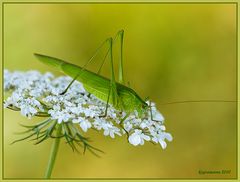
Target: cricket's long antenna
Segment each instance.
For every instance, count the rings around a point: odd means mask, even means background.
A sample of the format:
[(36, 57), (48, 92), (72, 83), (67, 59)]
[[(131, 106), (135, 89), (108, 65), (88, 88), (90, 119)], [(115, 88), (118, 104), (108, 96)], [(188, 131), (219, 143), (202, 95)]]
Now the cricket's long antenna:
[(239, 101), (233, 100), (185, 100), (183, 101), (178, 101), (168, 102), (158, 104), (160, 105), (164, 105), (177, 104), (192, 103), (208, 103), (206, 102), (214, 103), (218, 102), (219, 103), (234, 103)]

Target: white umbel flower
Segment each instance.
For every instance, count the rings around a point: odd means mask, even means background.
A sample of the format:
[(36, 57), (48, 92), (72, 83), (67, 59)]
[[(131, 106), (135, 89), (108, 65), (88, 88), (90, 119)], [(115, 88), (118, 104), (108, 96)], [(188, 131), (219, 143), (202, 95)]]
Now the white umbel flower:
[(106, 117), (100, 117), (105, 114), (106, 103), (98, 99), (92, 94), (90, 94), (86, 91), (81, 83), (76, 81), (74, 83), (64, 95), (60, 95), (72, 80), (70, 77), (63, 76), (55, 78), (51, 73), (42, 74), (37, 71), (19, 72), (20, 71), (12, 72), (4, 69), (4, 91), (11, 93), (11, 96), (5, 99), (4, 103), (4, 107), (20, 109), (22, 115), (30, 118), (40, 113), (45, 113), (46, 116), (60, 124), (70, 123), (75, 125), (79, 125), (83, 132), (86, 132), (92, 128), (96, 130), (103, 131), (103, 135), (113, 138), (127, 134), (129, 143), (135, 146), (139, 145), (143, 145), (145, 141), (151, 141), (160, 144), (164, 150), (167, 145), (166, 141), (172, 141), (172, 137), (171, 134), (166, 132), (166, 128), (163, 124), (164, 118), (160, 112), (156, 108), (154, 103), (151, 103), (153, 118), (160, 122), (153, 121), (151, 118), (151, 113), (147, 112), (143, 118), (139, 118), (137, 110), (130, 114), (122, 123), (121, 121), (126, 115), (126, 113), (118, 111), (111, 105), (109, 105), (107, 115)]

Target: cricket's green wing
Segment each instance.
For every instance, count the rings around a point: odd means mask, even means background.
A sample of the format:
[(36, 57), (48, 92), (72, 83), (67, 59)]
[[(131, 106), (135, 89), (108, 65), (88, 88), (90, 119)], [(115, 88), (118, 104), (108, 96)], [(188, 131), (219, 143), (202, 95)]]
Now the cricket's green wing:
[(36, 53), (33, 54), (38, 58), (39, 62), (40, 61), (47, 65), (48, 65), (55, 68), (59, 71), (62, 71), (61, 67), (63, 63), (64, 64), (68, 63), (60, 59), (44, 55)]
[[(60, 71), (73, 78), (75, 78), (80, 72), (80, 74), (77, 78), (77, 80), (81, 82), (86, 90), (100, 99), (106, 102), (107, 101), (110, 85), (110, 80), (97, 74), (82, 68), (76, 65), (67, 62), (60, 59), (40, 54), (34, 54), (41, 62), (55, 68), (59, 71)], [(110, 95), (110, 98), (109, 103), (112, 103), (112, 99)]]

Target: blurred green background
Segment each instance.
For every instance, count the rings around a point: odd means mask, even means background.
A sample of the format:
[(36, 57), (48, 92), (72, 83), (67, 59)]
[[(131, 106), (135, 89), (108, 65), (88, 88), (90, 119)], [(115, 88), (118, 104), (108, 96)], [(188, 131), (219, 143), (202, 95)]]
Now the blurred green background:
[[(34, 58), (33, 53), (37, 52), (61, 58), (82, 66), (102, 41), (111, 36), (121, 29), (125, 29), (124, 52), (124, 64), (125, 78), (138, 93), (144, 98), (148, 96), (156, 103), (166, 120), (167, 131), (173, 135), (174, 139), (164, 151), (158, 146), (147, 143), (143, 146), (137, 147), (128, 144), (125, 137), (119, 137), (112, 139), (94, 131), (88, 132), (86, 136), (91, 137), (95, 146), (107, 152), (101, 158), (97, 158), (90, 153), (83, 155), (72, 152), (69, 146), (62, 141), (52, 177), (63, 178), (215, 178), (232, 178), (236, 176), (236, 103), (190, 103), (170, 105), (161, 105), (161, 103), (175, 101), (209, 99), (236, 100), (236, 7), (232, 4), (4, 4), (4, 68), (12, 70), (25, 70), (36, 69), (43, 72), (51, 71), (58, 75), (53, 69), (42, 64)], [(24, 129), (18, 123), (31, 124), (37, 121), (23, 118), (20, 113), (4, 110), (4, 178), (39, 178), (43, 177), (52, 140), (36, 146), (29, 142), (21, 142), (13, 145), (9, 144), (19, 136), (13, 133)], [(219, 175), (199, 175), (198, 170), (231, 170), (231, 174)], [(97, 71), (98, 65), (92, 64), (89, 69)], [(109, 69), (105, 68), (104, 75), (109, 76)]]

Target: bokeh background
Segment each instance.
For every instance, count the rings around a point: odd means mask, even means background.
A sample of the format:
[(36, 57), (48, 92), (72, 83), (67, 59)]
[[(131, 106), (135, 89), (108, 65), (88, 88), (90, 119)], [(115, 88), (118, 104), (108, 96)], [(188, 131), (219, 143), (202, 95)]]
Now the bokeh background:
[[(143, 146), (137, 147), (128, 144), (125, 137), (119, 137), (112, 139), (94, 131), (85, 134), (93, 139), (93, 145), (105, 151), (101, 158), (97, 158), (90, 153), (84, 155), (73, 153), (69, 146), (62, 141), (53, 173), (54, 178), (231, 178), (236, 177), (236, 103), (190, 103), (167, 105), (160, 104), (173, 101), (211, 99), (236, 100), (236, 6), (232, 4), (4, 4), (4, 68), (11, 70), (38, 70), (42, 72), (51, 71), (57, 75), (61, 75), (50, 68), (40, 63), (34, 58), (33, 53), (37, 52), (57, 57), (82, 66), (102, 41), (111, 36), (121, 29), (125, 29), (124, 50), (124, 64), (125, 78), (138, 93), (144, 98), (148, 96), (155, 102), (165, 118), (167, 130), (173, 135), (174, 139), (164, 151), (158, 146), (147, 143)], [(31, 124), (40, 119), (30, 120), (23, 117), (17, 112), (4, 110), (4, 178), (39, 178), (43, 177), (52, 140), (36, 146), (26, 141), (11, 145), (9, 144), (19, 136), (13, 133), (24, 129), (18, 123)], [(198, 170), (231, 170), (230, 174), (213, 175), (200, 175)], [(92, 64), (88, 69), (97, 70), (99, 64)], [(103, 74), (109, 77), (109, 69), (105, 66)]]

